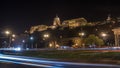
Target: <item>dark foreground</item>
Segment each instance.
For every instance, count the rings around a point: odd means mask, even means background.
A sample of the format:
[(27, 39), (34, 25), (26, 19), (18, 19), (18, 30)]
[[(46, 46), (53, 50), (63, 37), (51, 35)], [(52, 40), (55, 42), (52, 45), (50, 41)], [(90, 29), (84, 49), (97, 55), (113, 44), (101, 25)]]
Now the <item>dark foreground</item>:
[(0, 63), (0, 68), (120, 68), (118, 67), (105, 66), (98, 66), (84, 65), (61, 65), (50, 67), (40, 67), (34, 66), (24, 65), (11, 63)]
[(20, 56), (6, 55), (0, 55), (0, 68), (120, 68), (120, 66), (119, 65), (115, 65), (103, 64), (96, 64), (82, 63), (67, 62), (60, 62), (56, 60), (53, 60), (41, 58), (36, 58), (30, 57)]
[(22, 65), (11, 63), (0, 63), (0, 68), (39, 68), (41, 67), (36, 67), (32, 66)]
[[(0, 68), (46, 68), (48, 67), (40, 67), (32, 66), (22, 65), (10, 63), (0, 63)], [(118, 67), (110, 67), (108, 66), (109, 67), (103, 66), (90, 66), (86, 65), (88, 66), (84, 65), (75, 66), (71, 65), (63, 65), (63, 66), (49, 67), (48, 68), (120, 68)]]

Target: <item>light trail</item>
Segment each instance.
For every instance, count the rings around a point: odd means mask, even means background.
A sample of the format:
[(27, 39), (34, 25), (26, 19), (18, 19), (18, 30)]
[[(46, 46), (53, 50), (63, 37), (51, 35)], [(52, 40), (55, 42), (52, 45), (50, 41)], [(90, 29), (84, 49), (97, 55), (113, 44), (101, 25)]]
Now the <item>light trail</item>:
[(52, 68), (54, 66), (47, 65), (37, 64), (24, 62), (20, 62), (7, 60), (0, 60), (2, 62), (12, 63), (25, 65), (34, 66), (39, 67)]
[[(78, 65), (87, 66), (99, 66), (103, 67), (101, 66), (108, 67), (116, 67), (120, 68), (120, 65), (116, 65), (104, 64), (98, 64), (86, 63), (82, 63), (68, 62), (64, 62), (54, 61), (46, 59), (47, 60), (43, 59), (35, 58), (31, 57), (19, 56), (5, 55), (0, 55), (0, 59), (1, 59), (6, 60), (3, 62), (11, 61), (12, 63), (16, 63), (20, 64), (35, 66), (40, 66), (45, 67), (43, 66), (49, 67), (56, 68), (56, 66), (60, 67), (64, 67), (64, 65), (75, 65), (80, 66)], [(3, 60), (1, 60), (1, 61), (2, 61)], [(23, 63), (21, 63), (21, 62), (22, 62)], [(43, 65), (40, 65), (41, 64)]]

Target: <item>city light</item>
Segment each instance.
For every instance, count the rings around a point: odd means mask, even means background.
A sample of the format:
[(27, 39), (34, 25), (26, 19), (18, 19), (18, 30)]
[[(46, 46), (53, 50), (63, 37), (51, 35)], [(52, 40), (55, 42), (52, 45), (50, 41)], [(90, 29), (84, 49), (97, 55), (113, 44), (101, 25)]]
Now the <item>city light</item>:
[(30, 36), (30, 40), (33, 40), (35, 38), (31, 37)]
[(15, 37), (15, 34), (13, 34), (12, 37)]
[(13, 49), (16, 51), (21, 51), (21, 48), (19, 47)]
[[(31, 47), (32, 49), (34, 45), (33, 44), (34, 37), (31, 36), (30, 38), (31, 42)], [(24, 41), (23, 40), (23, 42), (24, 42)]]
[(86, 33), (82, 32), (78, 34), (81, 36), (84, 36), (85, 34)]
[(23, 43), (25, 43), (25, 40), (22, 40)]
[(49, 38), (51, 36), (48, 34), (44, 34), (43, 37), (45, 38)]
[(9, 35), (10, 33), (10, 31), (5, 31), (5, 34)]
[(57, 48), (60, 46), (57, 44), (54, 46)]
[(104, 37), (108, 35), (106, 33), (102, 33), (103, 38)]
[(15, 41), (14, 37), (12, 40), (13, 41)]
[(49, 47), (52, 47), (52, 44), (50, 42)]

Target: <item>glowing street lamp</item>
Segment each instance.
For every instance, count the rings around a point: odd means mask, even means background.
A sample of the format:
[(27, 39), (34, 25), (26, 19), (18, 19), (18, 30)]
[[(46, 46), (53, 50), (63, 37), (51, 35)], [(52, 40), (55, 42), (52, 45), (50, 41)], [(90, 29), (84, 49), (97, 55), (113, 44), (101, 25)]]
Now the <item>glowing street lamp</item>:
[(100, 34), (103, 36), (101, 37), (106, 37), (108, 35), (105, 33)]
[(22, 40), (23, 43), (25, 43), (25, 40)]
[(50, 34), (46, 33), (44, 34), (43, 35), (43, 40), (45, 40), (49, 38), (50, 36)]
[(5, 31), (5, 33), (7, 36), (9, 40), (9, 41), (8, 44), (9, 42), (8, 47), (10, 47), (11, 43), (11, 37), (9, 35), (11, 34), (10, 31), (6, 30), (8, 31)]
[(30, 40), (33, 40), (35, 38), (31, 37), (30, 36)]
[(49, 45), (49, 47), (53, 47), (51, 46), (53, 45), (48, 43), (50, 42), (50, 34), (48, 33), (44, 33), (43, 35), (43, 39), (45, 43), (49, 44)]
[(17, 36), (14, 34), (11, 36), (14, 38)]
[(105, 39), (107, 36), (108, 35), (104, 32), (102, 32), (101, 35), (103, 38), (104, 41)]
[(83, 32), (79, 32), (81, 33), (78, 33), (81, 38), (86, 34)]
[(86, 34), (84, 32), (80, 32), (79, 35), (80, 36), (84, 36)]
[(48, 34), (44, 34), (43, 37), (45, 38), (49, 38), (51, 36)]
[(9, 40), (8, 43), (9, 43), (8, 47), (10, 47), (12, 42), (16, 40), (15, 39), (16, 35), (14, 34), (12, 34), (12, 32), (8, 30), (6, 30), (5, 33), (7, 36)]
[(10, 34), (10, 31), (5, 31), (5, 34), (8, 35)]
[[(83, 42), (83, 36), (86, 34), (84, 32), (80, 32), (79, 35), (81, 39), (81, 43), (82, 41), (81, 45), (85, 44)], [(78, 45), (77, 43), (76, 45)], [(84, 47), (84, 46), (83, 45), (83, 47)]]
[(107, 45), (107, 37), (108, 35), (104, 32), (102, 32), (101, 35), (103, 40), (106, 45)]
[(33, 43), (34, 37), (31, 36), (30, 38), (31, 42), (31, 48), (33, 48)]
[(15, 41), (14, 37), (13, 39), (12, 37), (12, 41)]

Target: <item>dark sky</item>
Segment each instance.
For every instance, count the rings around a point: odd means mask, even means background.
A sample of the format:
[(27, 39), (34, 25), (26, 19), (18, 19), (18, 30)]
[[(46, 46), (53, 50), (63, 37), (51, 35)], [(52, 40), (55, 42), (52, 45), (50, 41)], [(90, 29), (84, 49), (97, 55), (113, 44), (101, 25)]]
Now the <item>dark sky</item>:
[(7, 28), (11, 28), (11, 30), (16, 32), (19, 33), (24, 32), (25, 29), (29, 29), (31, 25), (36, 25), (40, 24), (51, 25), (53, 21), (53, 19), (56, 15), (56, 14), (60, 17), (61, 21), (68, 19), (76, 18), (80, 17), (84, 17), (85, 18), (89, 21), (95, 21), (102, 20), (106, 19), (107, 15), (110, 14), (114, 17), (119, 16), (120, 16), (120, 7), (119, 2), (108, 0), (103, 0), (105, 1), (99, 0), (95, 0), (97, 1), (91, 0), (82, 0), (84, 1), (78, 0), (46, 0), (42, 0), (34, 1), (36, 0), (29, 1), (29, 0), (27, 1), (23, 0), (25, 1), (18, 0), (20, 1), (1, 1), (0, 4), (0, 27), (3, 28), (1, 27)]

